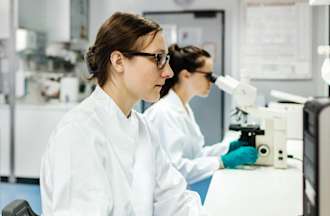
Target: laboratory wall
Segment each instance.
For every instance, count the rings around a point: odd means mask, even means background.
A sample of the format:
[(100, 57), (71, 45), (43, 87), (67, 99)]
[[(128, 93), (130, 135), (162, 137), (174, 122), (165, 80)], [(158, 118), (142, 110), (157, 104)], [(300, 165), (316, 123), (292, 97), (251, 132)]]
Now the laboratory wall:
[(328, 20), (329, 22), (328, 13), (328, 7), (320, 6), (313, 6), (312, 9), (312, 49), (311, 47), (312, 57), (311, 67), (312, 73), (312, 78), (304, 80), (253, 80), (251, 83), (258, 88), (258, 92), (261, 93), (261, 102), (264, 98), (264, 102), (268, 103), (271, 100), (275, 100), (269, 94), (272, 89), (276, 89), (282, 91), (307, 97), (312, 96), (326, 96), (328, 92), (327, 87), (325, 83), (321, 77), (321, 67), (324, 60), (324, 56), (319, 56), (317, 50), (318, 46), (323, 45), (329, 44), (328, 39), (329, 29)]
[(89, 17), (89, 32), (90, 38), (89, 36), (90, 43), (93, 43), (95, 39), (97, 32), (99, 28), (106, 18), (110, 17), (111, 16), (111, 12), (109, 10), (109, 5), (108, 0), (92, 0), (94, 1), (90, 1), (89, 12), (90, 16)]

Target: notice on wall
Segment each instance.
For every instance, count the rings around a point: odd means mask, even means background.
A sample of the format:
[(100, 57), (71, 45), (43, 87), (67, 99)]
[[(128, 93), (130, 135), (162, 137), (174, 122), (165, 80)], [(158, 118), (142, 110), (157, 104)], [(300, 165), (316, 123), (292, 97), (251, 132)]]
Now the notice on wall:
[(196, 27), (183, 27), (179, 29), (178, 34), (178, 42), (181, 46), (185, 46), (190, 45), (200, 46), (202, 42), (202, 36), (203, 32), (202, 28)]
[(312, 77), (311, 66), (311, 44), (312, 40), (311, 36), (312, 32), (311, 25), (311, 9), (307, 3), (299, 3), (292, 5), (268, 6), (248, 6), (246, 13), (246, 26), (242, 49), (242, 63), (241, 67), (251, 79), (309, 79)]

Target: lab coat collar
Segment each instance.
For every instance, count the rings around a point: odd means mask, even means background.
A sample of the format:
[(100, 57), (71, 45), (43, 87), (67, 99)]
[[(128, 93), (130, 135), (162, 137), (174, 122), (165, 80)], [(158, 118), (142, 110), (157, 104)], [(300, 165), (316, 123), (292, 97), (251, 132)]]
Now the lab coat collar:
[(172, 109), (177, 111), (178, 112), (186, 114), (188, 117), (194, 119), (194, 116), (191, 108), (189, 104), (190, 103), (187, 103), (184, 105), (179, 96), (178, 96), (174, 90), (170, 89), (169, 93), (164, 97), (164, 101), (165, 100), (170, 104), (171, 108)]
[[(176, 92), (171, 89), (170, 90), (166, 96), (164, 98), (168, 103), (169, 101), (170, 106), (174, 109), (180, 112), (188, 113), (187, 112), (185, 108), (185, 106), (178, 95), (177, 96)], [(187, 103), (186, 106), (188, 105)]]
[(98, 85), (97, 85), (93, 93), (95, 98), (101, 101), (103, 100), (108, 101), (113, 108), (117, 111), (121, 119), (121, 120), (125, 121), (125, 119), (130, 119), (131, 115), (127, 118), (124, 113), (120, 110), (119, 106), (115, 103), (111, 96), (110, 96)]
[[(126, 116), (112, 98), (112, 97), (107, 94), (98, 84), (92, 94), (92, 97), (96, 99), (98, 103), (99, 106), (104, 106), (104, 110), (105, 108), (110, 113), (116, 114), (115, 119), (117, 120), (123, 131), (128, 131), (128, 135), (130, 135), (129, 132), (135, 129), (134, 127), (136, 124), (136, 113), (132, 110), (129, 117), (127, 118)], [(113, 126), (114, 120), (114, 119), (111, 120)]]
[(136, 114), (133, 109), (129, 118), (127, 118), (114, 101), (106, 92), (98, 85), (91, 96), (95, 100), (96, 104), (96, 114), (104, 126), (106, 135), (108, 136), (110, 140), (116, 140), (114, 143), (120, 148), (125, 150), (131, 153), (135, 150), (135, 145), (138, 134), (138, 122)]

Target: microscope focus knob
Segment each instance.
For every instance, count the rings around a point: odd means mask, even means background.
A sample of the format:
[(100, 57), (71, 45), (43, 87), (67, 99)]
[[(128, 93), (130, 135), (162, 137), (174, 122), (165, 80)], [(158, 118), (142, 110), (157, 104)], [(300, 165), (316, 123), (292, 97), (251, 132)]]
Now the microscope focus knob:
[(259, 155), (263, 157), (268, 156), (270, 152), (270, 150), (268, 146), (269, 145), (261, 144), (263, 145), (259, 145), (257, 148)]

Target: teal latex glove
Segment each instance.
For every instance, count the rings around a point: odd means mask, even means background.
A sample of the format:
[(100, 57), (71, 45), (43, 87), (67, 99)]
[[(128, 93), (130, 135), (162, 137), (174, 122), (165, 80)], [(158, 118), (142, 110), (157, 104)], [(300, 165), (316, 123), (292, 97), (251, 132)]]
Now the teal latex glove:
[(248, 144), (248, 142), (236, 140), (231, 142), (230, 141), (229, 148), (228, 152), (230, 152), (237, 149), (242, 146), (247, 146)]
[(225, 168), (234, 168), (238, 166), (238, 165), (249, 164), (253, 164), (256, 162), (258, 155), (256, 148), (248, 146), (242, 146), (222, 156), (221, 155), (221, 159)]

